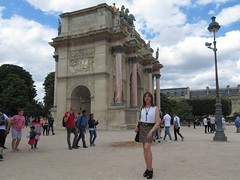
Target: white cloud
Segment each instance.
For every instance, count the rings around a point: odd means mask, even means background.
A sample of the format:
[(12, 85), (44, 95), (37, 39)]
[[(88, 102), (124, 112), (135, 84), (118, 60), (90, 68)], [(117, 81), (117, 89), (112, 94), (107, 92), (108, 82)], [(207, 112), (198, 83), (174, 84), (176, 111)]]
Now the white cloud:
[(196, 3), (197, 4), (202, 5), (206, 5), (210, 3), (215, 3), (217, 5), (220, 3), (225, 3), (231, 0), (197, 0)]
[(0, 52), (1, 56), (0, 60), (0, 64), (13, 64), (18, 65), (22, 67), (31, 74), (37, 88), (38, 99), (42, 99), (44, 95), (42, 84), (46, 76), (49, 72), (54, 71), (54, 61), (52, 57), (54, 50), (48, 44), (52, 37), (56, 36), (57, 31), (44, 26), (34, 21), (30, 21), (19, 16), (14, 16), (9, 19), (4, 19), (0, 18), (0, 25), (1, 29), (0, 38)]
[(235, 22), (239, 22), (240, 20), (240, 14), (239, 16), (240, 9), (240, 5), (236, 5), (236, 6), (229, 7), (224, 9), (218, 14), (219, 22), (221, 25), (226, 26), (227, 26)]

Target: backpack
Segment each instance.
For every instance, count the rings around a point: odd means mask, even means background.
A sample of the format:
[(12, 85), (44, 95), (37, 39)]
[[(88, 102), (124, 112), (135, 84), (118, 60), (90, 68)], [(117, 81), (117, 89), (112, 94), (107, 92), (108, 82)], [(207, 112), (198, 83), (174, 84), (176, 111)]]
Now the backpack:
[(62, 119), (62, 126), (65, 127), (66, 127), (66, 122), (64, 120), (64, 116)]

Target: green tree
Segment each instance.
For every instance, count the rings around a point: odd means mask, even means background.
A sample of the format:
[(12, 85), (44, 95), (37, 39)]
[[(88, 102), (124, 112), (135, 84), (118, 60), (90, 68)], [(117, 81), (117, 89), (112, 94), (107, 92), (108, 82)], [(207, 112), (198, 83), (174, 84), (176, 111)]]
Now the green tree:
[(176, 104), (174, 108), (174, 113), (178, 115), (182, 120), (190, 120), (192, 117), (192, 107), (190, 107), (188, 102), (186, 100), (182, 100), (177, 102), (176, 103)]
[(17, 108), (21, 107), (25, 108), (29, 104), (35, 105), (37, 103), (34, 99), (36, 95), (36, 90), (34, 84), (34, 82), (31, 75), (21, 67), (15, 65), (5, 64), (0, 66), (0, 104), (3, 111), (10, 115), (12, 115), (16, 113), (17, 112)]
[(53, 106), (54, 100), (54, 84), (55, 76), (55, 72), (50, 72), (52, 73), (49, 73), (45, 79), (44, 83), (43, 84), (45, 91), (45, 95), (43, 99), (44, 99), (45, 109), (47, 112), (48, 114), (49, 108), (50, 110)]
[(176, 101), (174, 100), (169, 99), (167, 96), (161, 93), (161, 109), (162, 113), (168, 112), (168, 113), (172, 114), (174, 110), (173, 109), (176, 103)]
[[(192, 107), (192, 112), (194, 116), (203, 116), (207, 114), (215, 114), (215, 108), (216, 100), (211, 98), (212, 99), (192, 99), (188, 100), (189, 105)], [(222, 107), (222, 114), (225, 116), (227, 116), (231, 114), (231, 101), (227, 99), (221, 99)]]

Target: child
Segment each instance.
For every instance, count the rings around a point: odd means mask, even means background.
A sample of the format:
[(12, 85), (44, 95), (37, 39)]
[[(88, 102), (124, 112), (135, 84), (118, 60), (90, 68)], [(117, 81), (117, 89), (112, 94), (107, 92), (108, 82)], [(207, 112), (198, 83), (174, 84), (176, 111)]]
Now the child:
[(36, 116), (35, 122), (32, 123), (32, 126), (36, 127), (35, 128), (34, 132), (35, 131), (36, 132), (35, 143), (34, 148), (38, 149), (37, 148), (37, 145), (40, 137), (41, 135), (42, 124), (38, 118)]
[(33, 126), (32, 126), (31, 125), (29, 135), (27, 136), (29, 139), (28, 144), (31, 145), (31, 149), (33, 149), (35, 144), (35, 139), (36, 135), (37, 135), (35, 131), (35, 127)]

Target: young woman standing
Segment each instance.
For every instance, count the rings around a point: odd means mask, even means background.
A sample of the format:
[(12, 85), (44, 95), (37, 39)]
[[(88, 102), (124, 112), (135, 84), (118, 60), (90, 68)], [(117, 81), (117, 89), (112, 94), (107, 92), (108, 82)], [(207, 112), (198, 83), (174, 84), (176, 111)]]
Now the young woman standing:
[(153, 175), (152, 160), (152, 156), (151, 145), (153, 137), (154, 132), (158, 129), (160, 122), (159, 114), (159, 110), (153, 103), (153, 96), (150, 92), (146, 92), (143, 96), (143, 105), (141, 109), (141, 118), (139, 122), (140, 124), (139, 129), (138, 129), (137, 125), (135, 129), (136, 134), (139, 130), (139, 142), (143, 142), (143, 152), (146, 166), (146, 170), (143, 174), (144, 177), (147, 177), (147, 179), (152, 179)]

